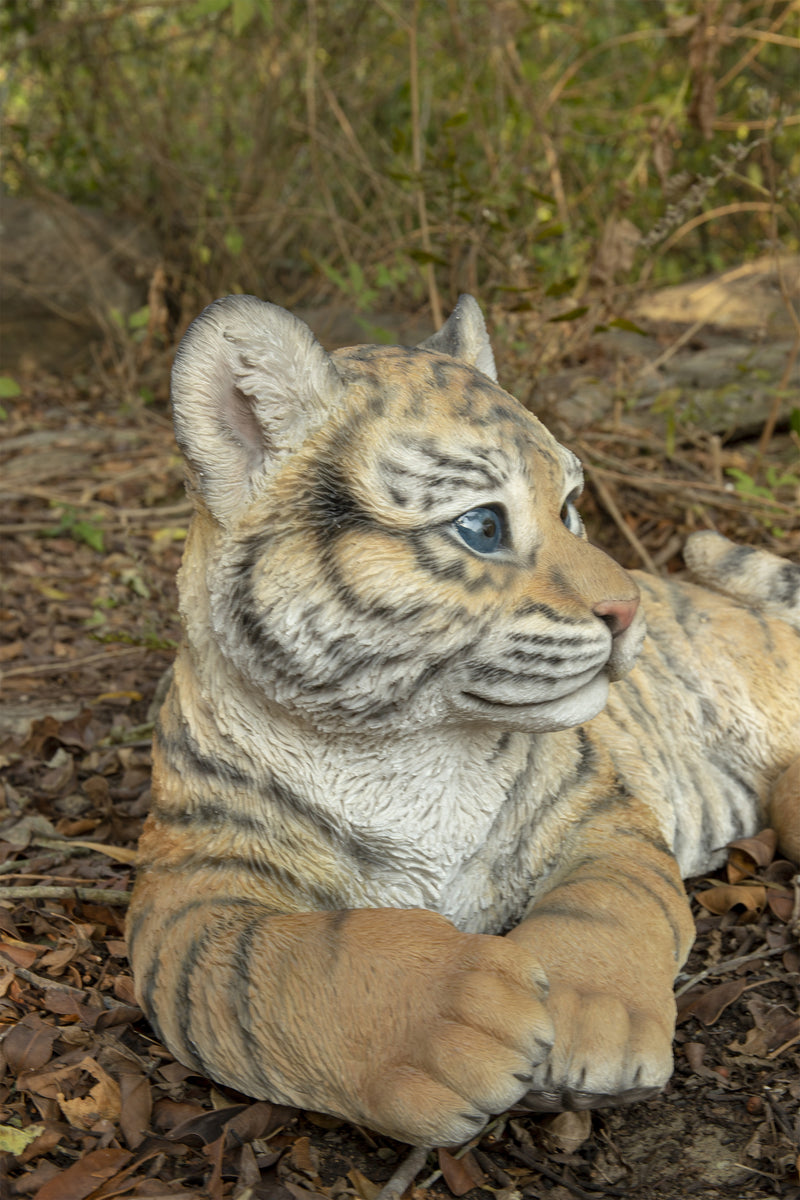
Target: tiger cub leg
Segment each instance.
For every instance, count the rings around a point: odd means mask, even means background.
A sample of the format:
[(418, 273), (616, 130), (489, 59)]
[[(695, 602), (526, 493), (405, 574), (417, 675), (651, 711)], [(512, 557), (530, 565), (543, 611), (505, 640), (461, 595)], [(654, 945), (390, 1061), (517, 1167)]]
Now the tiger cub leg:
[(533, 905), (526, 919), (507, 936), (537, 955), (548, 974), (550, 989), (548, 1004), (557, 1036), (549, 1059), (534, 1070), (532, 1086), (523, 1103), (538, 1109), (598, 1107), (642, 1098), (663, 1086), (672, 1074), (672, 1042), (675, 1024), (674, 979), (687, 954), (694, 936), (694, 925), (677, 864), (659, 833), (647, 807), (626, 797), (619, 805), (602, 811), (583, 827), (572, 866), (565, 869), (556, 885)]
[(127, 935), (140, 1003), (172, 1053), (186, 1065), (247, 1094), (338, 1115), (405, 1141), (427, 1146), (457, 1144), (474, 1136), (492, 1115), (519, 1101), (552, 1043), (552, 1024), (543, 1002), (548, 985), (532, 954), (498, 936), (465, 934), (440, 915), (425, 910), (363, 909), (334, 912), (280, 913), (259, 898), (257, 881), (250, 879), (232, 891), (222, 890), (212, 871), (199, 869), (194, 876), (150, 869), (139, 876), (131, 905)]
[(778, 835), (778, 843), (781, 853), (795, 863), (800, 863), (800, 757), (798, 757), (779, 778), (773, 789), (769, 805), (769, 815), (771, 825)]

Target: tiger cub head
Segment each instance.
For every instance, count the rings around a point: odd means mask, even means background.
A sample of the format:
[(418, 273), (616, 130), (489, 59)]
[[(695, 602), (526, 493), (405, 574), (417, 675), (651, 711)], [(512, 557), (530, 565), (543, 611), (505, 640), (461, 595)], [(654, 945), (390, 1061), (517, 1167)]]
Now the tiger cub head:
[(478, 304), (464, 295), (442, 330), (417, 348), (358, 347), (327, 354), (299, 318), (253, 297), (235, 296), (214, 302), (188, 329), (173, 368), (172, 399), (177, 439), (186, 458), (188, 486), (196, 507), (179, 582), (188, 650), (201, 687), (234, 675), (271, 705), (324, 729), (405, 731), (457, 723), (487, 723), (537, 732), (586, 722), (605, 706), (609, 684), (632, 667), (645, 634), (636, 585), (625, 571), (587, 541), (575, 504), (583, 486), (580, 463), (542, 424), (497, 384), (494, 360)]

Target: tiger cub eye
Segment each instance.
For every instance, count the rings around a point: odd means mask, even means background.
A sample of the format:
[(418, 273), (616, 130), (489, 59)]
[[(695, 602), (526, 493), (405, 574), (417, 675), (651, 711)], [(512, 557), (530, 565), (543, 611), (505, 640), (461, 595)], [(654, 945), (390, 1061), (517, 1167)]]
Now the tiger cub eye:
[(479, 507), (462, 514), (454, 522), (456, 530), (469, 548), (481, 554), (492, 554), (502, 547), (504, 536), (504, 524), (501, 514), (493, 508)]

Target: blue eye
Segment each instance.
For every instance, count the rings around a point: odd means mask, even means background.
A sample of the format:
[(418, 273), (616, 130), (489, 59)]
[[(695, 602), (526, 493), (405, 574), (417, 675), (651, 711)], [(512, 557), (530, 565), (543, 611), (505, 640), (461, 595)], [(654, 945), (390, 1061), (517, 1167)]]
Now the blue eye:
[(500, 513), (494, 509), (486, 507), (478, 507), (463, 514), (454, 521), (455, 528), (465, 543), (473, 550), (481, 554), (492, 554), (502, 547), (504, 536), (504, 520)]

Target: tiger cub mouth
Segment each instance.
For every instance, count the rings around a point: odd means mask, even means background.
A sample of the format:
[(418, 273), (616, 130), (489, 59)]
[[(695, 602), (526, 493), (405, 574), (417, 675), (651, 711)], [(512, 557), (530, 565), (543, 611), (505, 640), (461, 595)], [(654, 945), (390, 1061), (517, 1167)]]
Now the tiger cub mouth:
[[(527, 723), (527, 728), (551, 729), (564, 728), (581, 723), (597, 715), (606, 704), (610, 683), (624, 676), (633, 667), (642, 647), (645, 634), (645, 623), (642, 611), (633, 604), (624, 628), (612, 634), (609, 651), (603, 660), (569, 674), (559, 677), (543, 673), (536, 676), (508, 678), (503, 692), (501, 672), (483, 688), (476, 678), (461, 688), (460, 699), (468, 713), (510, 717), (518, 716)], [(480, 665), (473, 664), (475, 675), (480, 674)], [(594, 647), (588, 646), (587, 651), (590, 655)]]

